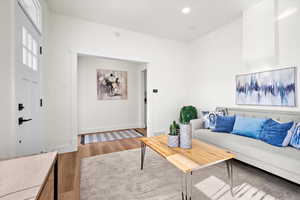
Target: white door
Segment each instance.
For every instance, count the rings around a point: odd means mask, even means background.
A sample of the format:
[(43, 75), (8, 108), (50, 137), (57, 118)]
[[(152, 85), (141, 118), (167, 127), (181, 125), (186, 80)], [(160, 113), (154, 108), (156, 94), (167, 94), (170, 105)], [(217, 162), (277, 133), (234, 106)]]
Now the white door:
[(40, 153), (43, 149), (40, 122), (41, 124), (40, 115), (40, 50), (40, 39), (41, 37), (39, 33), (35, 28), (20, 6), (18, 4), (16, 11), (16, 60), (16, 68), (15, 73), (16, 81), (15, 85), (16, 105), (16, 152), (18, 156)]

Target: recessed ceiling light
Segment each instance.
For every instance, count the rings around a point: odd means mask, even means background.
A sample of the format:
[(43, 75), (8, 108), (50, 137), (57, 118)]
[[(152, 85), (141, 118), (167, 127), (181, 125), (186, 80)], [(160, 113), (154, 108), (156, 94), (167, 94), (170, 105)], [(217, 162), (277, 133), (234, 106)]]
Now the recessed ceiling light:
[(191, 12), (191, 8), (189, 7), (185, 7), (182, 9), (182, 13), (185, 14), (185, 15), (190, 13)]

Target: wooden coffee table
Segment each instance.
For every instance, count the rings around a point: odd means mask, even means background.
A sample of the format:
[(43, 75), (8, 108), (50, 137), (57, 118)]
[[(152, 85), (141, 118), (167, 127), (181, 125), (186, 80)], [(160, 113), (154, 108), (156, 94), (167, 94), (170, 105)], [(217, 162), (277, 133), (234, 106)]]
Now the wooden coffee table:
[(192, 200), (192, 176), (194, 171), (208, 167), (222, 162), (226, 162), (228, 175), (230, 183), (231, 191), (232, 196), (234, 196), (233, 191), (233, 169), (231, 161), (235, 156), (235, 155), (227, 151), (206, 143), (199, 140), (193, 139), (192, 142), (192, 148), (190, 149), (172, 148), (168, 147), (168, 139), (166, 135), (151, 137), (141, 138), (138, 139), (141, 141), (141, 170), (143, 170), (144, 165), (145, 151), (147, 146), (156, 152), (175, 166), (183, 172), (181, 181), (182, 195), (182, 200)]

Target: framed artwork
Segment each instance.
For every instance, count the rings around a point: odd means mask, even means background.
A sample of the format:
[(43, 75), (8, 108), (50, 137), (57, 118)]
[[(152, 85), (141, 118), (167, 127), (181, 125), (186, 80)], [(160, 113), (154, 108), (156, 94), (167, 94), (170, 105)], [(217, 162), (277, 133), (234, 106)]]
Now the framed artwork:
[(286, 68), (275, 70), (246, 74), (236, 76), (236, 104), (241, 105), (256, 105), (275, 106), (279, 106), (296, 107), (296, 67), (289, 67), (291, 68)]
[(98, 100), (124, 100), (128, 99), (128, 88), (127, 72), (125, 71), (118, 71), (103, 69), (98, 69), (97, 72), (97, 96)]

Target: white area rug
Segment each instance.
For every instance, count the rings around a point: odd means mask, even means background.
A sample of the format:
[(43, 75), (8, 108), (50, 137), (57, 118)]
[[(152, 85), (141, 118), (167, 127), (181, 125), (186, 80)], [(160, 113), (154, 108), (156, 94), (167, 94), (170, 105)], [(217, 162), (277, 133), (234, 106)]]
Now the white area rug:
[(133, 138), (142, 137), (143, 135), (133, 129), (128, 130), (118, 131), (103, 133), (99, 133), (84, 135), (83, 136), (81, 144), (87, 144), (99, 142), (104, 142), (118, 140), (130, 138)]
[[(140, 149), (120, 152), (92, 157), (83, 159), (81, 165), (81, 200), (181, 200), (180, 189), (180, 171), (161, 157), (149, 149), (147, 149), (145, 161), (144, 170), (140, 171)], [(266, 173), (260, 170), (238, 162), (234, 162), (234, 185), (235, 197), (232, 197), (227, 182), (227, 176), (225, 164), (219, 164), (193, 173), (193, 199), (196, 200), (300, 200), (300, 186), (294, 184), (272, 175)]]

